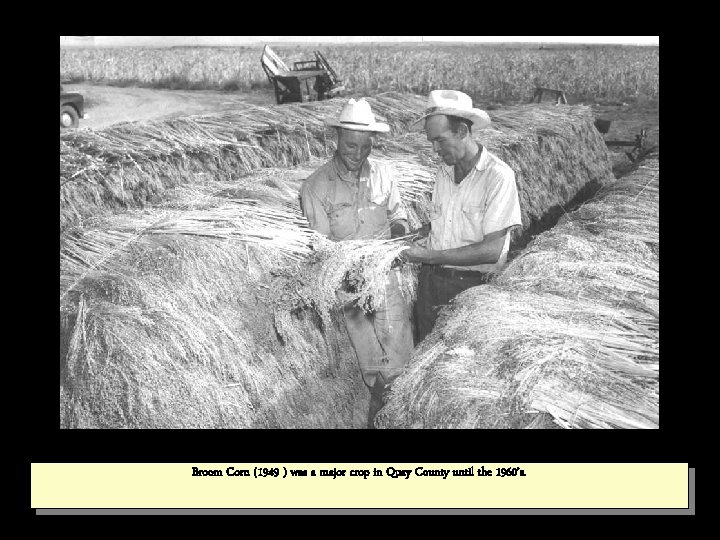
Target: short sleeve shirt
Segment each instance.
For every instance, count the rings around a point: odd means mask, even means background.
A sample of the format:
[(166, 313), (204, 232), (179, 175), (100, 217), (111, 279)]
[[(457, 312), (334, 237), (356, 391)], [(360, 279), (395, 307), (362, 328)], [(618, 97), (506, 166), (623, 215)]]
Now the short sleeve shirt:
[(300, 191), (303, 212), (312, 228), (336, 241), (352, 239), (390, 238), (390, 225), (397, 220), (407, 220), (407, 215), (401, 201), (397, 184), (390, 164), (368, 158), (362, 167), (359, 178), (347, 170), (340, 159), (336, 156), (323, 165), (304, 181)]
[[(481, 155), (476, 165), (458, 185), (454, 182), (454, 167), (441, 164), (436, 174), (431, 213), (431, 230), (428, 247), (434, 250), (443, 250), (461, 247), (482, 241), (486, 235), (507, 228), (521, 225), (521, 218), (518, 193), (514, 173), (508, 165), (483, 147)], [(508, 231), (498, 263), (457, 267), (462, 269), (486, 272), (498, 272), (505, 265), (511, 236)]]

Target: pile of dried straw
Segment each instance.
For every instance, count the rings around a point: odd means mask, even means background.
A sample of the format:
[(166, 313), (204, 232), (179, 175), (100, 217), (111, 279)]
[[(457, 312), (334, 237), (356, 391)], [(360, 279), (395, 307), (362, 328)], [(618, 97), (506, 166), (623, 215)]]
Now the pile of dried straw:
[[(60, 140), (68, 148), (61, 192), (61, 425), (67, 427), (359, 427), (364, 423), (368, 398), (337, 309), (341, 301), (355, 301), (369, 309), (382, 297), (382, 277), (402, 248), (399, 243), (374, 240), (333, 245), (308, 229), (298, 210), (298, 186), (318, 162), (295, 169), (268, 169), (239, 174), (268, 162), (239, 157), (239, 144), (215, 117), (198, 117), (155, 125), (126, 126), (104, 132), (78, 133), (73, 140)], [(541, 108), (495, 113), (498, 130), (479, 133), (478, 138), (507, 161), (523, 162), (518, 174), (524, 217), (543, 216), (541, 204), (533, 202), (535, 184), (553, 192), (541, 201), (548, 205), (564, 204), (588, 183), (601, 183), (611, 176), (606, 151), (585, 108)], [(379, 138), (376, 154), (393, 161), (413, 227), (427, 220), (425, 212), (433, 175), (433, 159), (422, 134)], [(307, 122), (300, 132), (298, 125), (274, 152), (290, 164), (297, 146), (318, 144), (320, 134), (304, 139), (311, 129)], [(407, 110), (414, 98), (397, 97), (385, 112), (373, 101), (374, 110), (388, 119), (411, 116)], [(543, 153), (540, 136), (551, 140), (567, 158), (566, 165)], [(405, 267), (403, 284), (409, 302), (413, 299), (414, 279), (413, 267)], [(339, 297), (334, 293), (347, 276), (353, 279), (356, 288)], [(123, 202), (128, 208), (121, 215), (101, 211)], [(255, 157), (275, 143), (255, 141)], [(528, 123), (516, 127), (510, 121), (528, 113)], [(92, 138), (92, 144), (83, 148), (83, 137)]]
[(434, 330), (416, 351), (408, 370), (396, 381), (389, 403), (377, 421), (384, 427), (479, 428), (548, 427), (545, 421), (550, 415), (557, 425), (567, 428), (658, 428), (659, 316), (658, 283), (659, 160), (648, 161), (635, 172), (608, 186), (553, 229), (542, 234), (490, 284), (464, 291), (442, 314)]
[[(97, 220), (93, 225), (69, 230), (61, 236), (61, 424), (65, 427), (359, 427), (365, 421), (367, 397), (337, 307), (352, 300), (372, 311), (372, 302), (382, 302), (383, 277), (403, 247), (398, 241), (369, 240), (335, 244), (311, 231), (300, 214), (297, 199), (300, 180), (309, 174), (309, 169), (266, 170), (234, 182), (209, 182), (201, 186), (184, 186), (167, 193), (167, 200), (156, 208), (131, 211)], [(411, 267), (405, 268), (403, 281), (409, 303), (413, 298), (415, 275)], [(360, 277), (353, 291), (337, 296), (348, 272)]]
[[(343, 427), (361, 425), (365, 415), (355, 398), (361, 389), (341, 326), (324, 328), (313, 311), (303, 309), (289, 293), (287, 274), (292, 274), (300, 256), (310, 253), (309, 245), (315, 234), (299, 224), (288, 193), (297, 193), (298, 180), (288, 171), (278, 171), (265, 183), (235, 182), (215, 183), (212, 193), (178, 189), (163, 207), (144, 211), (131, 211), (64, 236), (61, 254), (61, 426), (68, 427)], [(302, 178), (308, 171), (293, 171)]]

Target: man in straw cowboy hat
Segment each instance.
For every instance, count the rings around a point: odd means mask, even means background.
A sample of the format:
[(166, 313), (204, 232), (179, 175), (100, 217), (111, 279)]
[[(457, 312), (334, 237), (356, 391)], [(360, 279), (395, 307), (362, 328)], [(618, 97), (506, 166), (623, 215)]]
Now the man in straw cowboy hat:
[[(376, 120), (367, 101), (350, 99), (340, 113), (339, 118), (326, 121), (326, 125), (337, 128), (337, 149), (332, 159), (320, 167), (303, 183), (300, 194), (303, 211), (312, 228), (336, 241), (355, 239), (386, 238), (402, 236), (408, 232), (407, 216), (401, 204), (398, 187), (389, 164), (369, 159), (374, 135), (389, 132), (389, 126)], [(349, 337), (356, 353), (363, 378), (371, 393), (368, 427), (372, 429), (374, 419), (392, 382), (409, 359), (413, 346), (413, 340), (409, 310), (401, 294), (395, 270), (389, 272), (386, 290), (386, 303), (371, 314), (366, 314), (358, 306), (346, 305), (343, 310)]]
[(432, 198), (430, 232), (425, 246), (416, 244), (402, 254), (408, 261), (422, 263), (419, 278), (415, 311), (417, 344), (432, 330), (441, 306), (447, 305), (458, 293), (471, 287), (486, 283), (492, 274), (498, 272), (506, 262), (512, 228), (521, 225), (520, 207), (514, 172), (509, 166), (473, 139), (471, 129), (480, 130), (490, 126), (490, 116), (484, 111), (473, 107), (471, 98), (462, 92), (450, 90), (435, 90), (430, 92), (427, 109), (413, 125), (419, 127), (422, 120), (427, 138), (442, 161), (437, 170)]

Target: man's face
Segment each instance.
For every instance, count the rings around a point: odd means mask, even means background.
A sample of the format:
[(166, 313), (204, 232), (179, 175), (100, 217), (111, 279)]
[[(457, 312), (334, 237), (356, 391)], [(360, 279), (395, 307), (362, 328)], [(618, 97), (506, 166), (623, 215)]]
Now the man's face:
[(445, 164), (452, 166), (456, 164), (460, 159), (464, 157), (466, 151), (464, 141), (461, 135), (452, 132), (448, 118), (443, 115), (433, 115), (426, 118), (425, 123), (425, 128), (427, 140), (431, 142), (433, 146), (433, 150), (441, 157)]
[(353, 172), (359, 171), (371, 152), (372, 148), (372, 136), (371, 132), (356, 131), (339, 128), (338, 131), (338, 155), (348, 171)]

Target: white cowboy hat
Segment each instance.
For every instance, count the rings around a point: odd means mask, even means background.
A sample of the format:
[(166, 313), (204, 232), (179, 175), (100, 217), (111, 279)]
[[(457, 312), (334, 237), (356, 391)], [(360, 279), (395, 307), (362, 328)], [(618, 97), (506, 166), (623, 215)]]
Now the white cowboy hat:
[(487, 112), (473, 107), (471, 97), (462, 92), (451, 90), (432, 90), (429, 95), (427, 108), (421, 117), (412, 123), (411, 128), (418, 129), (420, 122), (429, 116), (438, 114), (449, 115), (468, 119), (472, 121), (474, 129), (483, 129), (490, 126), (491, 120)]
[(390, 127), (386, 124), (381, 122), (377, 122), (368, 102), (363, 98), (358, 100), (350, 99), (340, 113), (338, 120), (331, 119), (325, 121), (326, 126), (335, 127), (358, 131), (365, 131), (386, 133), (390, 131)]

